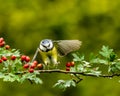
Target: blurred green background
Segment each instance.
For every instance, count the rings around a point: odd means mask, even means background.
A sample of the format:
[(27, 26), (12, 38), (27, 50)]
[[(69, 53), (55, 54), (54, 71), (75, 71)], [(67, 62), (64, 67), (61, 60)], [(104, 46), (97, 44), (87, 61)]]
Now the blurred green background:
[[(39, 45), (40, 40), (47, 38), (55, 40), (68, 39), (80, 39), (83, 43), (80, 52), (85, 54), (86, 56), (90, 54), (88, 53), (95, 52), (95, 53), (104, 45), (108, 45), (115, 50), (115, 51), (120, 57), (120, 43), (119, 45), (120, 39), (120, 0), (0, 0), (0, 37), (4, 37), (6, 42), (13, 48), (20, 49), (21, 52), (32, 57), (33, 56), (37, 46)], [(18, 84), (17, 82), (12, 83), (0, 81), (0, 96), (11, 96), (9, 95), (16, 96), (120, 96), (120, 83), (118, 83), (119, 77), (112, 78), (114, 79), (100, 78), (84, 77), (84, 80), (78, 84), (76, 88), (69, 88), (64, 92), (56, 88), (52, 88), (52, 86), (58, 79), (70, 79), (69, 75), (67, 78), (65, 74), (57, 74), (51, 73), (53, 74), (43, 74), (40, 76), (45, 83), (42, 85), (31, 84), (27, 81), (22, 84)]]

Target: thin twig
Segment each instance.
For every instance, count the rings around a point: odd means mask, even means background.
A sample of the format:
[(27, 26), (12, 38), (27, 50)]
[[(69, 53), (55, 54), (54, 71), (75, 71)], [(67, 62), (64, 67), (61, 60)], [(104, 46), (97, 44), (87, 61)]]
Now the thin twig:
[(116, 76), (120, 76), (120, 74), (102, 74), (98, 76), (93, 74), (90, 74), (82, 72), (75, 72), (71, 71), (59, 70), (35, 70), (38, 71), (40, 73), (60, 73), (71, 74), (75, 74), (73, 75), (78, 74), (85, 76), (98, 77), (111, 78)]
[[(80, 74), (79, 75), (85, 76), (96, 77), (111, 78), (112, 78), (116, 76), (119, 77), (120, 76), (120, 72), (118, 75), (118, 73), (114, 74), (106, 74), (96, 75), (88, 73), (80, 72), (68, 71), (56, 69), (57, 70), (35, 70), (36, 72), (43, 73), (61, 73), (68, 74), (72, 74), (76, 76), (78, 77), (76, 78), (80, 79), (82, 78), (78, 78), (80, 77), (76, 75)], [(15, 72), (16, 75), (23, 74), (27, 73), (29, 71), (22, 71), (24, 72), (16, 73)], [(7, 74), (7, 73), (6, 72), (6, 74)]]
[(39, 50), (39, 48), (37, 48), (32, 60), (32, 62), (35, 60), (38, 54)]

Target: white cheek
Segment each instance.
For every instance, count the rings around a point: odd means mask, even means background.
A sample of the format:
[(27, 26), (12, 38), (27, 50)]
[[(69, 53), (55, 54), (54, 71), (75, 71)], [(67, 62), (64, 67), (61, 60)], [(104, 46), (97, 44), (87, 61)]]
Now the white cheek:
[(41, 45), (40, 44), (40, 49), (44, 51), (48, 50), (47, 49)]
[(47, 47), (49, 44), (50, 43), (48, 43), (43, 45)]

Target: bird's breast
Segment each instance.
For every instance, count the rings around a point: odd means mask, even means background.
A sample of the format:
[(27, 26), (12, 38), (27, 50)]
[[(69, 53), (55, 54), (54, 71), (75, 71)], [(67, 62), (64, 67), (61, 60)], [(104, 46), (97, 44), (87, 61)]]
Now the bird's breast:
[(50, 55), (55, 55), (56, 54), (57, 56), (57, 50), (54, 46), (52, 49), (53, 50), (50, 50), (46, 52), (44, 52), (40, 50), (40, 54), (43, 55), (52, 56)]

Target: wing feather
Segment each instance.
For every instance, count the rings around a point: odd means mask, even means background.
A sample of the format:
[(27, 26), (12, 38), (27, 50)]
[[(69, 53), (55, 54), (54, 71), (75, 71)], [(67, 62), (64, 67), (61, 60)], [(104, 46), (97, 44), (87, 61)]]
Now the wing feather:
[(62, 56), (66, 55), (71, 52), (74, 51), (78, 50), (80, 47), (82, 42), (78, 40), (61, 40), (57, 41), (53, 41), (57, 43), (57, 47), (59, 55)]

